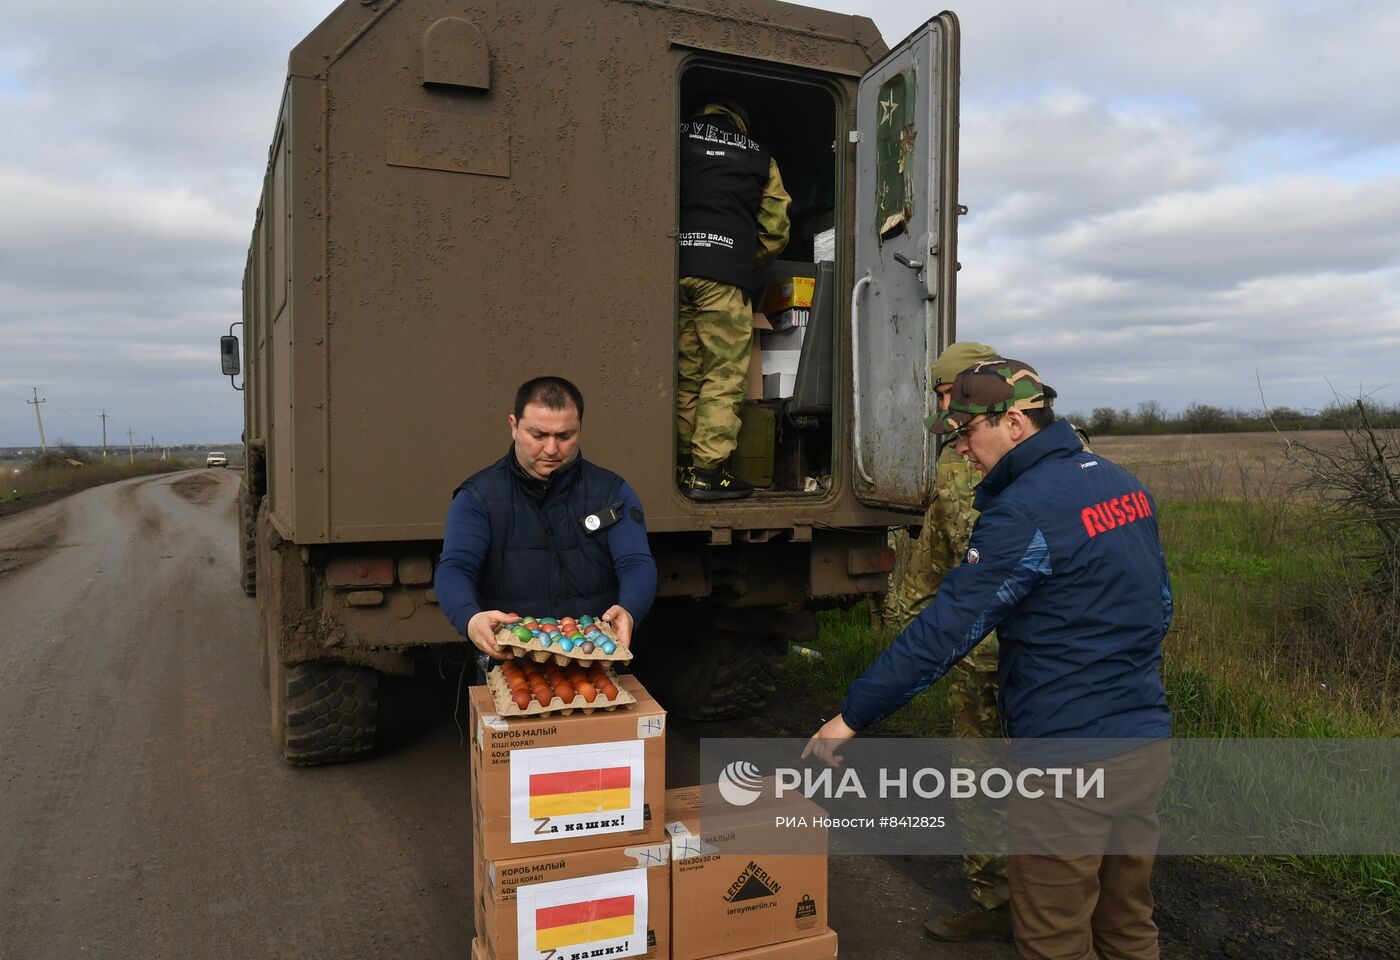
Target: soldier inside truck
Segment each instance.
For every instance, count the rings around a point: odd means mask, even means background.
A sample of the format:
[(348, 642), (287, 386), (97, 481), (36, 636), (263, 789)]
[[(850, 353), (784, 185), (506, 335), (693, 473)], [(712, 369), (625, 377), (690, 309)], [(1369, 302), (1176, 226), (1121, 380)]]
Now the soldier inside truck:
[[(740, 66), (710, 57), (696, 57), (683, 68), (679, 82), (680, 123), (718, 96), (742, 105), (749, 116), (749, 133), (772, 154), (789, 197), (790, 239), (780, 258), (757, 270), (748, 295), (755, 312), (754, 337), (737, 446), (728, 469), (761, 497), (825, 494), (832, 476), (836, 267), (836, 224), (838, 118), (835, 87), (789, 72)], [(684, 463), (688, 451), (677, 449), (677, 461)]]

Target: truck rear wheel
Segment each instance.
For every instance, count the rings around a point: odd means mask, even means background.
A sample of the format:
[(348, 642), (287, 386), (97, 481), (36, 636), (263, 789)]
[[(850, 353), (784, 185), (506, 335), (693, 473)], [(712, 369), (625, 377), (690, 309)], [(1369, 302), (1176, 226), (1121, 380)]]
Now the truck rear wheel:
[(273, 649), (267, 652), (274, 744), (280, 756), (292, 765), (307, 766), (356, 760), (373, 750), (377, 725), (379, 674), (372, 669), (342, 663), (318, 661), (286, 667)]
[(240, 519), (239, 542), (240, 566), (240, 584), (245, 594), (251, 597), (256, 596), (256, 585), (257, 581), (256, 562), (257, 551), (256, 542), (256, 507), (246, 486), (241, 486), (239, 497)]
[(695, 610), (688, 615), (662, 615), (662, 623), (647, 625), (652, 628), (656, 646), (639, 650), (636, 669), (649, 690), (669, 712), (686, 719), (713, 721), (747, 717), (765, 709), (774, 695), (787, 647), (786, 641), (775, 636), (724, 629), (714, 624), (714, 619)]

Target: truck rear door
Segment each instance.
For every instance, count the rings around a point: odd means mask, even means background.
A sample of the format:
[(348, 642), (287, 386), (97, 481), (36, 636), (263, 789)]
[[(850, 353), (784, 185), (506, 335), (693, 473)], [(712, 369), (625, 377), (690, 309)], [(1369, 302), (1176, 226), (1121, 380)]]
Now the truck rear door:
[(850, 316), (852, 346), (854, 490), (866, 504), (918, 509), (926, 505), (937, 444), (921, 423), (936, 407), (928, 371), (938, 352), (954, 339), (957, 216), (958, 23), (954, 14), (945, 11), (916, 30), (861, 79), (857, 94), (855, 267)]

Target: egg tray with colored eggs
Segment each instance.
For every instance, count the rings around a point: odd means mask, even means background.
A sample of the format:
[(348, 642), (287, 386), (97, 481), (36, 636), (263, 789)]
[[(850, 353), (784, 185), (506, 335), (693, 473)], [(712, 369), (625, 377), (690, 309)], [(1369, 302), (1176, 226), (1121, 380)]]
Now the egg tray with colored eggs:
[(517, 623), (504, 625), (497, 630), (496, 639), (498, 646), (509, 648), (514, 656), (542, 663), (548, 661), (563, 665), (571, 661), (586, 662), (629, 662), (632, 657), (629, 649), (618, 643), (611, 626), (591, 616), (585, 615), (578, 618), (524, 617)]
[(507, 717), (558, 713), (567, 716), (578, 710), (587, 715), (597, 710), (609, 711), (637, 702), (633, 695), (617, 686), (616, 676), (608, 665), (572, 663), (562, 667), (551, 660), (539, 664), (527, 657), (504, 661), (488, 673), (487, 680), (499, 715)]

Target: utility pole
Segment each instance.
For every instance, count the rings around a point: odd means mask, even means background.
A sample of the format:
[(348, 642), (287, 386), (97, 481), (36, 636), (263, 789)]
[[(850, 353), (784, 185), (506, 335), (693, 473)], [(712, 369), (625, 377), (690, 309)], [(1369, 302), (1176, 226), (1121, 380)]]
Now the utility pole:
[(155, 448), (155, 438), (153, 434), (150, 438), (150, 443), (147, 450), (154, 452)]
[(134, 454), (133, 437), (134, 431), (128, 428), (129, 463), (134, 463)]
[(47, 399), (39, 399), (37, 393), (37, 388), (33, 388), (34, 400), (25, 402), (34, 406), (41, 445), (42, 453), (47, 453), (47, 448), (39, 406)]
[(108, 417), (104, 408), (101, 414), (102, 426), (102, 450), (103, 460), (105, 463), (108, 457), (107, 444), (107, 429), (106, 431)]

